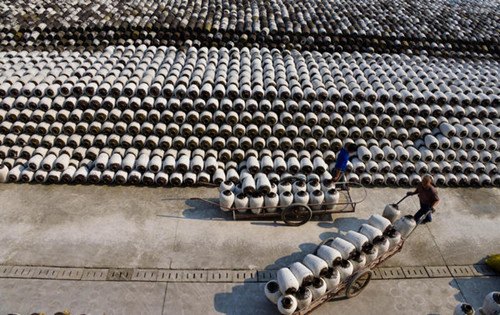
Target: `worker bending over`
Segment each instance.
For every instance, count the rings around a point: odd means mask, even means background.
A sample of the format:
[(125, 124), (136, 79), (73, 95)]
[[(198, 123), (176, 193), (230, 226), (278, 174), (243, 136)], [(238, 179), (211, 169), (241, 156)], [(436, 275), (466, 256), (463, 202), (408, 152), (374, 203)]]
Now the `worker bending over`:
[(333, 178), (334, 182), (346, 182), (345, 174), (347, 167), (348, 162), (350, 157), (354, 155), (357, 151), (357, 146), (353, 143), (347, 143), (339, 152), (337, 156), (336, 162), (333, 174)]

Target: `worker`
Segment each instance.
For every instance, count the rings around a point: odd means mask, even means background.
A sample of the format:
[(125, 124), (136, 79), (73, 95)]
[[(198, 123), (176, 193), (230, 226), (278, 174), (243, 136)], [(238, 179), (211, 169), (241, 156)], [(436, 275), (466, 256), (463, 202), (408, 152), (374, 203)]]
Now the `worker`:
[(352, 143), (347, 143), (339, 152), (337, 156), (335, 167), (333, 173), (333, 182), (346, 182), (345, 174), (347, 167), (348, 162), (350, 157), (352, 157), (357, 152), (357, 148), (356, 144)]
[(415, 221), (419, 222), (422, 216), (426, 215), (426, 216), (421, 223), (425, 224), (432, 221), (432, 216), (431, 214), (435, 211), (435, 207), (439, 204), (439, 199), (438, 194), (436, 189), (433, 185), (433, 180), (431, 175), (424, 175), (421, 183), (417, 186), (416, 190), (407, 193), (408, 196), (418, 194), (420, 202), (420, 208), (414, 216)]

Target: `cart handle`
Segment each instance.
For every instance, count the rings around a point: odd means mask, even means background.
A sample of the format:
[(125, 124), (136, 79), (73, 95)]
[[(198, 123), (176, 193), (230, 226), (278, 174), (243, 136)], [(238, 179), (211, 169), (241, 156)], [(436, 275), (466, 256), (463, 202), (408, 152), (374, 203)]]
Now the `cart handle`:
[(408, 197), (411, 195), (406, 195), (396, 203), (394, 205), (398, 206), (396, 205), (398, 205)]

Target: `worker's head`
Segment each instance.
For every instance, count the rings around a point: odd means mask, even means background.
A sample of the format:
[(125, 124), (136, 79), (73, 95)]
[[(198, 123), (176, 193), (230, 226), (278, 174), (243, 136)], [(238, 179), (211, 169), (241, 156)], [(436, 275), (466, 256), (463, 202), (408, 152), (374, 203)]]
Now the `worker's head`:
[(350, 156), (351, 155), (352, 155), (357, 152), (357, 145), (353, 143), (347, 143), (345, 146), (346, 149)]
[(433, 180), (432, 176), (428, 174), (426, 175), (424, 175), (422, 179), (422, 185), (424, 188), (428, 188), (432, 186)]

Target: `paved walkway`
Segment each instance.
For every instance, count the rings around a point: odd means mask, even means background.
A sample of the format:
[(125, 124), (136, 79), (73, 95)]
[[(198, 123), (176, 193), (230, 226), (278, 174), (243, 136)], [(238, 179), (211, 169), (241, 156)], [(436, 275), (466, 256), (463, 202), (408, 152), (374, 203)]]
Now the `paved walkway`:
[[(217, 198), (217, 190), (207, 188), (171, 189), (124, 187), (23, 185), (0, 185), (0, 314), (12, 312), (25, 313), (43, 310), (49, 314), (65, 308), (76, 314), (202, 314), (210, 313), (251, 314), (271, 313), (275, 311), (262, 294), (263, 283), (257, 276), (299, 260), (322, 240), (356, 228), (373, 213), (381, 213), (385, 204), (398, 200), (407, 191), (402, 189), (368, 189), (369, 196), (353, 213), (319, 218), (300, 227), (286, 227), (280, 222), (258, 221), (232, 221), (230, 217), (214, 207), (187, 199), (191, 197)], [(445, 268), (451, 272), (440, 278), (428, 278), (410, 279), (404, 274), (396, 279), (375, 280), (362, 295), (352, 300), (335, 301), (319, 309), (317, 314), (360, 314), (375, 313), (398, 314), (449, 313), (458, 301), (466, 300), (478, 308), (487, 292), (500, 289), (500, 277), (482, 275), (476, 270), (486, 255), (500, 251), (499, 189), (440, 189), (442, 201), (433, 223), (418, 228), (401, 252), (386, 262), (383, 267), (426, 267)], [(231, 279), (219, 283), (206, 279), (177, 282), (158, 281), (158, 274), (170, 274), (187, 269), (187, 274), (202, 272), (209, 278), (215, 271), (231, 273)], [(31, 273), (22, 279), (12, 277), (13, 268), (21, 269), (33, 265)], [(103, 269), (102, 279), (89, 279), (81, 275), (92, 269)], [(418, 205), (414, 198), (404, 202), (403, 212), (413, 213)], [(155, 271), (155, 280), (139, 279), (137, 271)], [(253, 274), (258, 279), (252, 279), (252, 275), (236, 280), (242, 273)], [(455, 266), (465, 266), (466, 272), (459, 274)]]
[[(276, 308), (263, 295), (264, 283), (168, 283), (152, 282), (72, 281), (21, 279), (0, 279), (0, 314), (14, 313), (27, 314), (37, 311), (43, 311), (50, 315), (65, 309), (71, 310), (72, 314), (208, 314), (277, 314)], [(491, 291), (499, 289), (500, 278), (498, 277), (462, 278), (407, 279), (401, 280), (373, 280), (367, 288), (357, 298), (328, 302), (318, 309), (314, 314), (349, 314), (353, 315), (378, 314), (451, 314), (454, 307), (461, 301), (466, 301), (476, 308), (481, 307), (484, 296)]]

